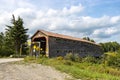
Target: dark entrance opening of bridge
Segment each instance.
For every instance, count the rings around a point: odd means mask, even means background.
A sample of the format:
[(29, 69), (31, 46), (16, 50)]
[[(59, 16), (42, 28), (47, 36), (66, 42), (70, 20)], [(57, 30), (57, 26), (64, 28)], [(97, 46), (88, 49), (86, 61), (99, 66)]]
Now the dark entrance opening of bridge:
[[(33, 43), (33, 48), (35, 48), (38, 55), (41, 54), (42, 55), (46, 55), (46, 38), (44, 37), (38, 37), (40, 38), (35, 38), (33, 41), (34, 45)], [(37, 44), (37, 45), (36, 46), (36, 44)]]

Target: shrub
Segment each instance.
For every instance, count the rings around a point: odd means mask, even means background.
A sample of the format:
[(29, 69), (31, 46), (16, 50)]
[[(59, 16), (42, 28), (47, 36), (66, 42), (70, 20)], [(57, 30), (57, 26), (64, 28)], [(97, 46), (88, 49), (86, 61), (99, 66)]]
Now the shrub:
[(91, 56), (86, 56), (88, 57), (84, 57), (82, 60), (82, 62), (94, 63), (98, 63), (98, 62), (96, 58)]
[(120, 47), (117, 51), (118, 54), (120, 54)]
[(7, 57), (15, 53), (13, 51), (9, 49), (3, 49), (5, 48), (1, 49), (0, 50), (0, 56), (3, 57)]
[(66, 53), (65, 59), (68, 60), (75, 61), (74, 55), (72, 53), (68, 53), (67, 55)]
[(49, 58), (45, 55), (39, 54), (41, 55), (35, 56), (38, 58)]
[(69, 66), (73, 65), (71, 61), (67, 60), (66, 60), (62, 62), (66, 65), (70, 65)]
[(106, 70), (106, 73), (116, 76), (120, 76), (120, 71), (116, 69), (108, 67), (109, 68), (106, 68), (105, 72)]
[(58, 56), (57, 59), (58, 60), (63, 60), (63, 57), (62, 56)]
[(81, 62), (82, 60), (82, 58), (80, 58), (79, 54), (77, 54), (73, 53), (75, 54), (69, 53), (67, 55), (66, 53), (65, 60), (75, 61), (76, 62)]
[(77, 62), (82, 62), (82, 57), (79, 56), (79, 54), (74, 54), (74, 61)]
[(120, 54), (116, 53), (111, 52), (113, 53), (110, 52), (105, 54), (106, 56), (104, 58), (104, 64), (108, 66), (116, 67), (120, 68)]
[[(93, 64), (84, 62), (82, 63), (75, 62), (68, 60), (61, 60), (61, 58), (59, 55), (58, 60), (55, 58), (49, 58), (51, 59), (41, 56), (40, 57), (42, 58), (36, 57), (38, 58), (34, 57), (27, 56), (26, 59), (27, 60), (32, 62), (36, 62), (38, 63), (47, 65), (52, 66), (59, 70), (66, 72), (77, 78), (79, 78), (85, 80), (118, 80), (120, 79), (119, 75), (120, 77), (120, 70), (117, 68), (110, 67), (108, 66), (104, 67), (103, 65), (99, 64)], [(94, 62), (94, 58), (93, 58), (89, 56), (90, 57), (83, 58), (87, 61), (90, 62)], [(75, 55), (73, 55), (74, 57), (75, 59)], [(77, 54), (76, 56), (78, 57)], [(75, 78), (74, 80), (76, 80)]]

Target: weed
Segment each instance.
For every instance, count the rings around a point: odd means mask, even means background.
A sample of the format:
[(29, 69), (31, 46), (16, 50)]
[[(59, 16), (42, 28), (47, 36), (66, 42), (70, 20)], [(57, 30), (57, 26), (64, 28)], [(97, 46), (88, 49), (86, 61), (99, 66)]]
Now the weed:
[(119, 75), (120, 77), (120, 71), (119, 69), (115, 67), (113, 68), (107, 65), (104, 65), (104, 63), (100, 64), (96, 64), (96, 62), (93, 62), (97, 60), (91, 57), (87, 57), (82, 60), (82, 62), (79, 62), (75, 60), (75, 55), (74, 58), (72, 54), (68, 54), (70, 55), (67, 55), (67, 58), (66, 56), (64, 60), (62, 57), (53, 58), (39, 57), (37, 59), (34, 57), (26, 57), (25, 60), (27, 62), (34, 62), (42, 64), (47, 65), (54, 67), (59, 70), (63, 72), (65, 72), (69, 74), (78, 79), (89, 80), (118, 80), (120, 79)]

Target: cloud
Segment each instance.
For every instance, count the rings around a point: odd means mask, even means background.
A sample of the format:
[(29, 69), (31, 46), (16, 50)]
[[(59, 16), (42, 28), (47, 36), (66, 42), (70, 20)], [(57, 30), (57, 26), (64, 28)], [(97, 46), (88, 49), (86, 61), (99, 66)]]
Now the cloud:
[(4, 13), (0, 13), (0, 32), (4, 32), (5, 30), (6, 25), (9, 25), (10, 23), (10, 21), (9, 20), (11, 15), (7, 12), (2, 12)]
[[(27, 7), (31, 8), (35, 8), (36, 7), (27, 1), (29, 0), (0, 0), (0, 5), (1, 3), (0, 7), (1, 9), (5, 9), (10, 10), (18, 8), (27, 8)], [(6, 5), (6, 6), (5, 7), (5, 5)]]
[[(80, 4), (78, 5), (72, 5), (68, 7), (64, 7), (61, 9), (54, 9), (50, 8), (46, 10), (38, 9), (37, 9), (35, 5), (33, 5), (26, 1), (26, 2), (21, 1), (21, 2), (18, 3), (18, 5), (13, 6), (17, 8), (14, 9), (9, 11), (0, 11), (0, 26), (1, 30), (0, 31), (4, 31), (5, 27), (6, 24), (10, 24), (10, 20), (12, 16), (10, 15), (15, 14), (16, 17), (19, 16), (22, 18), (23, 18), (25, 28), (29, 28), (29, 32), (30, 36), (34, 34), (38, 29), (42, 29), (55, 32), (58, 33), (69, 35), (73, 36), (78, 37), (88, 36), (93, 38), (96, 39), (107, 39), (115, 35), (118, 35), (120, 32), (120, 16), (111, 16), (103, 15), (105, 16), (95, 18), (90, 16), (82, 16), (81, 13), (85, 10), (84, 6)], [(12, 3), (12, 5), (16, 3), (16, 0), (12, 0), (11, 5)], [(7, 2), (7, 0), (5, 0), (6, 2), (3, 3), (9, 4)]]
[(62, 14), (66, 15), (67, 14), (71, 14), (78, 13), (82, 11), (83, 11), (84, 7), (80, 4), (77, 6), (72, 6), (68, 9), (69, 8), (64, 7), (62, 11)]
[(115, 16), (111, 18), (110, 21), (112, 24), (116, 24), (120, 22), (120, 16)]
[[(34, 19), (31, 26), (34, 26), (35, 29), (36, 26), (36, 29), (45, 29), (49, 31), (60, 32), (58, 33), (66, 34), (79, 37), (88, 36), (90, 36), (94, 38), (101, 38), (99, 39), (105, 38), (109, 38), (117, 34), (119, 34), (119, 28), (120, 24), (119, 21), (120, 23), (119, 19), (120, 21), (120, 16), (112, 16), (114, 17), (107, 16), (103, 16), (98, 18), (94, 18), (89, 16), (76, 16), (75, 13), (66, 16), (69, 12), (65, 14), (62, 13), (64, 13), (64, 9), (63, 8), (60, 12), (60, 10), (49, 9), (48, 11), (41, 11), (36, 15), (37, 17), (38, 18)], [(80, 35), (76, 35), (76, 33), (78, 34)], [(81, 13), (81, 12), (82, 11), (78, 12)], [(30, 29), (33, 30), (34, 30), (34, 29)], [(39, 15), (40, 14), (42, 15)]]
[[(70, 20), (69, 20), (71, 16), (71, 15), (75, 14), (74, 15), (81, 12), (82, 8), (83, 8), (82, 5), (77, 5), (79, 6), (72, 6), (68, 9), (67, 7), (66, 9), (67, 11), (66, 12), (64, 11), (65, 7), (64, 8), (60, 10), (50, 9), (46, 10), (42, 10), (32, 11), (32, 8), (31, 10), (29, 9), (21, 9), (21, 8), (16, 10), (16, 11), (13, 12), (20, 15), (22, 14), (22, 16), (28, 14), (26, 15), (30, 15), (29, 13), (35, 14), (34, 15), (35, 17), (33, 18), (27, 17), (25, 18), (30, 18), (28, 19), (32, 21), (30, 23), (32, 24), (27, 24), (28, 27), (29, 25), (30, 31), (31, 32), (33, 32), (33, 30), (42, 29), (53, 30), (57, 30), (57, 29), (61, 30), (65, 29), (65, 30), (69, 29), (70, 26), (69, 25)], [(77, 10), (78, 7), (78, 12)]]
[(95, 37), (102, 38), (108, 38), (114, 35), (119, 34), (120, 29), (119, 31), (118, 29), (114, 27), (108, 28), (110, 27), (106, 28), (105, 28), (94, 30), (93, 34)]

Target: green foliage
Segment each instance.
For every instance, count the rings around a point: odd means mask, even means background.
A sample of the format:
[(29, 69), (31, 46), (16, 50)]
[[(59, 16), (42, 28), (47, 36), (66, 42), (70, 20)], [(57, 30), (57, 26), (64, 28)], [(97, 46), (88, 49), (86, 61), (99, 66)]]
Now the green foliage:
[(100, 61), (96, 59), (98, 58), (96, 58), (91, 56), (86, 56), (88, 57), (84, 57), (82, 60), (82, 62), (94, 63), (98, 63)]
[(82, 62), (82, 56), (81, 58), (79, 54), (74, 54), (74, 61), (77, 62)]
[(120, 47), (120, 44), (116, 42), (108, 42), (104, 43), (100, 43), (101, 47), (102, 47), (104, 52), (111, 52), (109, 51), (113, 52), (117, 51)]
[(89, 38), (90, 37), (83, 37), (84, 40), (90, 41), (95, 43), (95, 41), (94, 40)]
[(68, 60), (75, 61), (74, 55), (72, 53), (68, 53), (67, 55), (66, 53), (65, 59)]
[[(71, 75), (76, 78), (86, 80), (118, 80), (120, 79), (119, 75), (120, 77), (120, 70), (116, 68), (114, 68), (107, 66), (105, 67), (101, 64), (92, 64), (89, 62), (80, 62), (82, 63), (75, 62), (68, 60), (61, 60), (54, 58), (47, 58), (40, 56), (42, 57), (36, 58), (33, 57), (33, 58), (30, 57), (24, 58), (31, 61), (32, 62), (40, 63), (41, 64), (48, 65), (54, 67), (59, 70), (67, 73)], [(74, 80), (76, 80), (75, 78)], [(31, 59), (28, 59), (29, 58)]]
[(36, 58), (32, 56), (26, 56), (24, 59), (25, 62), (35, 62)]
[(77, 62), (81, 62), (81, 58), (78, 54), (68, 53), (67, 55), (66, 53), (65, 59), (68, 60)]
[(69, 65), (70, 66), (74, 64), (69, 60), (64, 60), (63, 63), (65, 65)]
[(57, 59), (58, 60), (63, 60), (63, 57), (62, 56), (58, 56)]
[(120, 54), (120, 47), (116, 52), (119, 54)]
[(12, 44), (9, 43), (8, 45), (8, 42), (6, 38), (7, 38), (5, 34), (1, 32), (0, 35), (0, 56), (3, 57), (7, 57), (15, 53), (14, 52), (12, 49), (12, 46), (8, 46)]
[(26, 42), (28, 37), (27, 33), (28, 29), (25, 29), (23, 25), (23, 21), (19, 16), (17, 20), (16, 21), (14, 16), (13, 14), (13, 19), (11, 20), (12, 26), (8, 26), (7, 24), (6, 32), (8, 37), (8, 40), (12, 41), (13, 44), (11, 45), (13, 45), (16, 52), (18, 54), (20, 50), (20, 45)]
[(108, 52), (110, 53), (106, 53), (105, 62), (105, 64), (109, 66), (116, 67), (120, 68), (120, 54), (118, 53), (112, 53)]
[(14, 46), (13, 41), (9, 35), (8, 31), (7, 33), (6, 31), (4, 34), (4, 43), (5, 49), (10, 49), (14, 51), (15, 51), (14, 48)]
[[(23, 26), (23, 21), (19, 16), (17, 21), (16, 19), (15, 21), (15, 18), (13, 14), (13, 18), (11, 22), (13, 25), (12, 26), (8, 26), (7, 24), (6, 32), (4, 33), (1, 32), (0, 35), (0, 56), (8, 56), (13, 55), (16, 51), (16, 53), (19, 53), (20, 49), (20, 45), (26, 42), (26, 41), (28, 37), (27, 33), (26, 35), (28, 29), (25, 29)], [(24, 54), (25, 52), (27, 51), (23, 49)], [(19, 54), (15, 54), (17, 55)]]
[(4, 43), (4, 35), (1, 31), (0, 36), (0, 49), (3, 47)]
[(56, 58), (49, 58), (51, 59), (41, 56), (32, 60), (33, 59), (30, 59), (31, 63), (32, 61), (34, 62), (46, 65), (52, 66), (59, 70), (67, 73), (71, 75), (76, 78), (86, 80), (119, 80), (120, 78), (120, 50), (117, 51), (119, 52), (111, 52), (113, 53), (109, 52), (104, 54), (102, 58), (96, 58), (89, 56), (82, 58), (77, 54), (73, 54), (71, 53), (67, 54), (64, 58), (60, 56)]
[(1, 50), (0, 48), (0, 56), (3, 57), (7, 57), (15, 53), (11, 50), (9, 49), (2, 48)]
[(30, 49), (30, 47), (24, 47), (23, 45), (22, 50), (22, 55), (29, 55)]
[(82, 62), (95, 63), (100, 63), (100, 58), (96, 58), (91, 56), (83, 57), (83, 58), (79, 56), (79, 54), (68, 53), (67, 55), (66, 53), (65, 60), (68, 60), (76, 62)]

